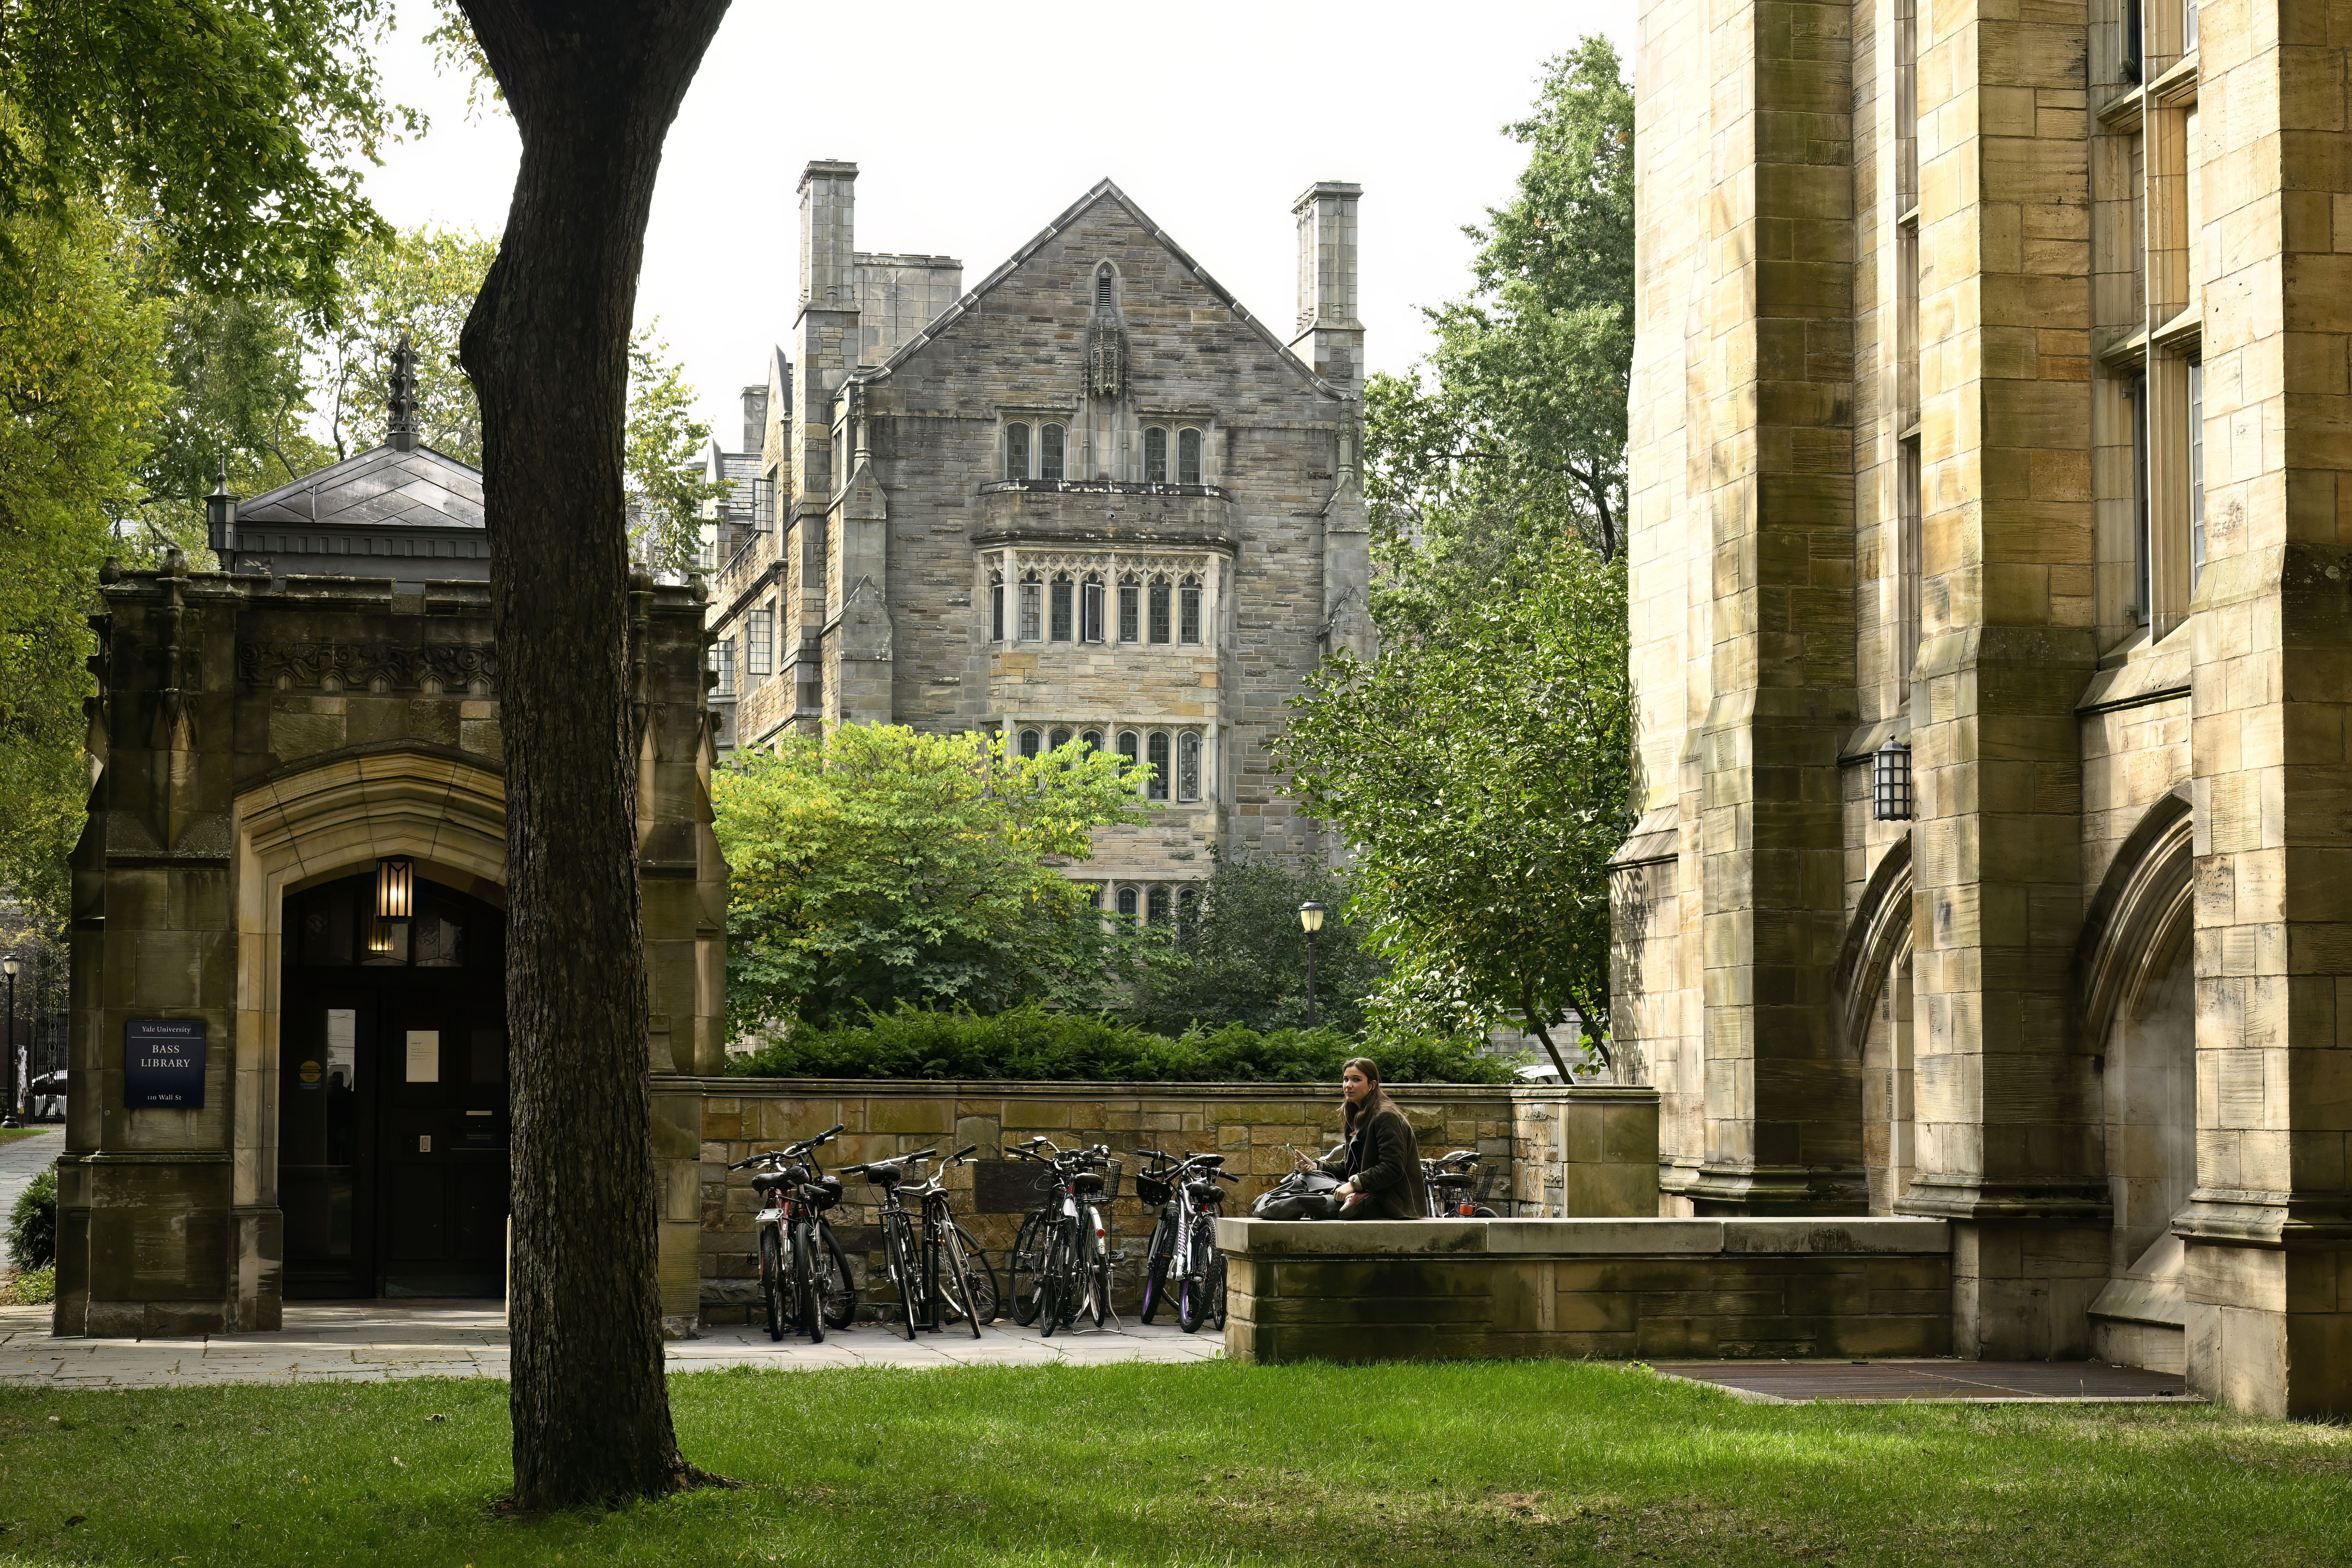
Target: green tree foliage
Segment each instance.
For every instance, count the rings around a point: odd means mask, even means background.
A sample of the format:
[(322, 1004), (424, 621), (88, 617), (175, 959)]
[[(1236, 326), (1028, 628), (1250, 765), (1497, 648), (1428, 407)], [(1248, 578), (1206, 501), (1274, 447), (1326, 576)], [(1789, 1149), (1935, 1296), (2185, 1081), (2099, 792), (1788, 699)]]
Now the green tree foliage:
[(309, 340), (299, 309), (289, 303), (191, 291), (170, 297), (163, 351), (166, 389), (147, 435), (149, 452), (139, 472), (143, 492), (136, 516), (149, 545), (198, 552), (205, 545), (204, 497), (222, 481), (236, 495), (253, 496), (322, 466), (334, 457), (309, 429), (315, 391), (304, 359)]
[(82, 699), (90, 687), (84, 662), (95, 647), (85, 619), (96, 606), (97, 573), (112, 542), (114, 523), (135, 509), (143, 445), (139, 433), (154, 416), (165, 392), (158, 368), (167, 310), (142, 288), (136, 236), (94, 204), (83, 204), (71, 226), (23, 218), (6, 225), (16, 285), (0, 297), (0, 884), (47, 921), (63, 916), (67, 889), (65, 857), (79, 830), (87, 791)]
[(1034, 997), (1091, 1005), (1127, 934), (1122, 921), (1107, 921), (1055, 864), (1091, 857), (1091, 829), (1145, 818), (1133, 764), (1075, 742), (1034, 759), (1023, 759), (996, 734), (921, 734), (903, 726), (843, 725), (827, 737), (789, 737), (776, 752), (748, 753), (713, 780), (715, 828), (730, 867), (729, 986), (730, 1016), (738, 1037), (838, 1020), (903, 999), (955, 1004), (989, 1013)]
[(1296, 868), (1258, 857), (1221, 857), (1171, 942), (1150, 954), (1139, 972), (1129, 1016), (1149, 1027), (1172, 1033), (1198, 1025), (1238, 1024), (1261, 1032), (1302, 1027), (1307, 1020), (1307, 940), (1297, 911), (1310, 899), (1327, 906), (1326, 922), (1315, 939), (1317, 1020), (1352, 1037), (1364, 1027), (1364, 1003), (1383, 977), (1388, 965), (1364, 943), (1360, 927), (1345, 918), (1349, 893), (1345, 879), (1322, 867)]
[(226, 295), (294, 298), (319, 313), (330, 310), (343, 258), (359, 239), (383, 233), (383, 222), (359, 191), (364, 169), (396, 126), (421, 130), (417, 116), (385, 105), (368, 50), (393, 19), (385, 0), (10, 0), (0, 7), (0, 290), (26, 286), (34, 256), (27, 229), (70, 227), (121, 181), (142, 195), (154, 254), (180, 278)]
[(632, 527), (635, 554), (655, 572), (677, 576), (697, 568), (700, 556), (705, 507), (722, 493), (725, 486), (708, 479), (702, 458), (712, 434), (709, 424), (692, 417), (696, 394), (658, 333), (657, 319), (634, 335), (630, 349), (630, 405), (624, 458), (626, 486), (632, 497)]
[[(1354, 1035), (1336, 1028), (1255, 1030), (1236, 1023), (1171, 1037), (1098, 1014), (1055, 1012), (1030, 1003), (986, 1016), (904, 1005), (817, 1030), (807, 1030), (730, 1063), (730, 1073), (759, 1077), (1185, 1082), (1336, 1082), (1345, 1061), (1365, 1050)], [(1498, 1083), (1509, 1080), (1509, 1068), (1458, 1040), (1401, 1040), (1385, 1044), (1374, 1056), (1387, 1082)]]
[(313, 345), (317, 403), (337, 459), (382, 445), (386, 437), (391, 358), (402, 338), (409, 338), (415, 355), (418, 428), (422, 443), (474, 467), (481, 464), (481, 418), (471, 384), (457, 363), (458, 335), (497, 253), (498, 241), (475, 232), (426, 226), (378, 237), (356, 248), (349, 262), (338, 297), (337, 325)]
[(6, 1240), (11, 1261), (20, 1271), (54, 1267), (56, 1248), (58, 1184), (54, 1167), (38, 1173), (17, 1195), (6, 1222)]
[(1375, 1026), (1408, 1033), (1487, 1028), (1517, 1016), (1568, 1070), (1551, 1030), (1573, 1011), (1599, 1055), (1609, 1012), (1607, 860), (1631, 827), (1631, 718), (1622, 542), (1626, 398), (1633, 342), (1633, 111), (1613, 48), (1593, 37), (1552, 62), (1532, 117), (1507, 129), (1532, 150), (1513, 203), (1488, 215), (1468, 298), (1430, 312), (1440, 336), (1428, 383), (1376, 376), (1367, 391), (1366, 454), (1384, 579), (1373, 600), (1384, 647), (1372, 663), (1335, 655), (1301, 700), (1285, 750), (1301, 796), (1359, 847), (1353, 912), (1395, 966), (1371, 1011)]

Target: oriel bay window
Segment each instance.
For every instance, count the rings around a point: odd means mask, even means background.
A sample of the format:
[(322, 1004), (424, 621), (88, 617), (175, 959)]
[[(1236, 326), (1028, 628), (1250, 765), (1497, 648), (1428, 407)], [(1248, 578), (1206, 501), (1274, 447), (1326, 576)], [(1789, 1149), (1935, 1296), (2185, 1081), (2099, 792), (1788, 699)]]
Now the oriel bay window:
[(988, 591), (990, 610), (991, 641), (1003, 642), (1005, 637), (1005, 594), (1003, 579), (1001, 574), (992, 574)]

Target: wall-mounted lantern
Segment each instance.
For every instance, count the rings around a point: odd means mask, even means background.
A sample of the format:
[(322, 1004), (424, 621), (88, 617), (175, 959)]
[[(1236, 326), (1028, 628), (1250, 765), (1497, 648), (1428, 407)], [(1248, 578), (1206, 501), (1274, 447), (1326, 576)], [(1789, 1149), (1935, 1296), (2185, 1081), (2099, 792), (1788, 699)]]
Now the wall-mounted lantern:
[(1915, 816), (1910, 749), (1906, 742), (1891, 737), (1873, 753), (1873, 817), (1879, 821), (1908, 821)]
[(385, 858), (379, 861), (368, 941), (369, 952), (383, 956), (404, 951), (398, 935), (414, 913), (414, 864), (407, 858)]

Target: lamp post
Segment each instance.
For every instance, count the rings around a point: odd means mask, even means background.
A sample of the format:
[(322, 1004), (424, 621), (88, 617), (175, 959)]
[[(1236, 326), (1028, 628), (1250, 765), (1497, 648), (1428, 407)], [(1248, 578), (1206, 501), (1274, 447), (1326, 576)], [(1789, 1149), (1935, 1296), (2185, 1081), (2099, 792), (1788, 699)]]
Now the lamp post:
[(1311, 899), (1300, 906), (1298, 913), (1302, 927), (1307, 936), (1307, 1027), (1318, 1027), (1318, 1014), (1316, 990), (1316, 935), (1322, 926), (1326, 907)]
[(7, 984), (6, 1075), (6, 1103), (4, 1115), (0, 1115), (0, 1128), (15, 1129), (19, 1127), (16, 1037), (16, 979), (20, 968), (20, 962), (16, 953), (11, 952), (0, 958), (0, 973), (5, 973)]

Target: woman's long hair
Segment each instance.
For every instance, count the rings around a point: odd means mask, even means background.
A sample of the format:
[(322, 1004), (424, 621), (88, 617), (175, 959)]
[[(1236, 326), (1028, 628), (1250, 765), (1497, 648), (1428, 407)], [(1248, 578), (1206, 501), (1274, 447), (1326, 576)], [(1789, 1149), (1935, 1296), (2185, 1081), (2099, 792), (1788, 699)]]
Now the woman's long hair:
[(1343, 1131), (1352, 1139), (1360, 1123), (1389, 1108), (1391, 1103), (1383, 1093), (1380, 1070), (1370, 1059), (1359, 1057), (1343, 1063), (1342, 1074), (1351, 1068), (1362, 1073), (1370, 1087), (1360, 1100), (1345, 1103), (1343, 1110)]

